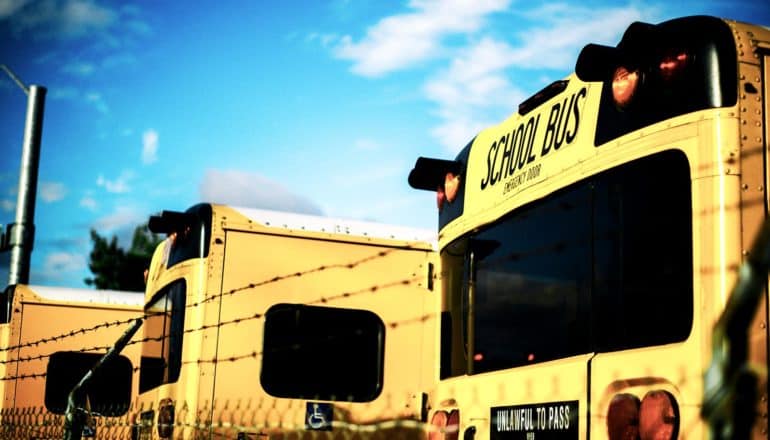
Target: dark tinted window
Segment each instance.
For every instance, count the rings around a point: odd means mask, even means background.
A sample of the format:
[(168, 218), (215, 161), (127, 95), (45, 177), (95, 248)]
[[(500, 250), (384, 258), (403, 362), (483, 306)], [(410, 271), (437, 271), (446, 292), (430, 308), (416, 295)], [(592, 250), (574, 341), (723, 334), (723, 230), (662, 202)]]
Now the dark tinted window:
[(181, 367), (181, 362), (186, 296), (186, 287), (184, 279), (180, 279), (163, 288), (145, 308), (145, 341), (142, 347), (142, 354), (140, 370), (140, 392), (144, 392), (165, 383), (172, 383), (178, 380)]
[[(103, 365), (94, 375), (85, 391), (92, 412), (107, 416), (119, 416), (125, 414), (130, 403), (133, 367), (129, 359), (120, 355)], [(58, 414), (64, 414), (67, 406), (67, 399), (70, 392), (73, 388), (97, 362), (104, 354), (74, 352), (57, 352), (50, 356), (46, 373), (45, 394), (45, 406), (51, 412)]]
[(371, 311), (288, 304), (279, 304), (270, 308), (266, 314), (261, 375), (261, 384), (268, 393), (276, 397), (363, 402), (374, 400), (382, 390), (385, 327), (381, 319)]
[(442, 332), (441, 377), (491, 371), (596, 351), (613, 351), (682, 341), (689, 335), (693, 313), (691, 204), (689, 166), (683, 153), (671, 151), (633, 162), (583, 181), (542, 200), (521, 208), (475, 234), (461, 238), (442, 250), (443, 279), (445, 292)]
[(471, 240), (470, 245), (475, 271), (475, 293), (472, 304), (475, 310), (474, 361), (473, 372), (483, 372), (539, 361), (551, 360), (588, 351), (588, 323), (590, 279), (590, 239), (591, 201), (589, 192), (584, 185), (520, 211), (496, 226), (479, 233)]

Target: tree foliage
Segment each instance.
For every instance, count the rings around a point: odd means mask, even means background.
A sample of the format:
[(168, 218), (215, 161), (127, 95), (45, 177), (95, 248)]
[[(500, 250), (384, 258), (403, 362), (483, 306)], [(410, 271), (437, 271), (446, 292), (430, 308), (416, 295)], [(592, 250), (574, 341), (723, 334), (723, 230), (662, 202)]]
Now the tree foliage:
[(149, 231), (147, 225), (140, 225), (134, 231), (131, 246), (127, 252), (118, 245), (117, 236), (113, 235), (111, 239), (107, 239), (92, 229), (90, 233), (93, 246), (89, 258), (89, 268), (94, 276), (84, 280), (86, 284), (94, 286), (98, 289), (137, 291), (144, 291), (144, 272), (149, 266), (153, 251), (163, 238)]

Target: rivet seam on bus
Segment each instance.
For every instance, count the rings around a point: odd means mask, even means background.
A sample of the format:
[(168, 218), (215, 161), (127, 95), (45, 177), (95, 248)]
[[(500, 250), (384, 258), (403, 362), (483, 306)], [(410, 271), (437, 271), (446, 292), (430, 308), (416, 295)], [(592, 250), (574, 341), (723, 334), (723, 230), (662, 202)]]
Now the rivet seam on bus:
[(743, 191), (744, 190), (748, 190), (749, 187), (747, 183), (746, 185), (745, 182), (742, 186)]

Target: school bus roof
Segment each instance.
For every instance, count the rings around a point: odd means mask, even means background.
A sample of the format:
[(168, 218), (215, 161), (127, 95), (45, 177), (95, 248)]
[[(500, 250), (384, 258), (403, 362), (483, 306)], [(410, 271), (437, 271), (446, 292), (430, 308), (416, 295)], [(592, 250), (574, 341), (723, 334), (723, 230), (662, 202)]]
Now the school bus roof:
[(100, 290), (49, 286), (29, 285), (16, 285), (16, 293), (22, 295), (26, 299), (31, 299), (35, 296), (48, 301), (65, 302), (90, 303), (101, 305), (134, 306), (142, 307), (144, 300), (144, 292), (133, 292), (109, 290)]
[(151, 231), (155, 233), (170, 234), (189, 228), (194, 224), (199, 224), (208, 229), (215, 223), (229, 229), (242, 229), (256, 232), (261, 230), (268, 233), (285, 233), (291, 235), (334, 235), (336, 240), (346, 236), (351, 240), (416, 242), (422, 243), (422, 247), (436, 248), (437, 233), (433, 230), (364, 221), (346, 220), (336, 218), (312, 215), (204, 203), (192, 206), (184, 212), (172, 211), (164, 211), (151, 217), (148, 224)]
[(321, 232), (366, 237), (400, 240), (405, 241), (417, 241), (434, 242), (436, 238), (436, 232), (432, 230), (372, 222), (351, 220), (285, 212), (273, 211), (249, 208), (231, 207), (244, 217), (268, 227), (315, 232)]

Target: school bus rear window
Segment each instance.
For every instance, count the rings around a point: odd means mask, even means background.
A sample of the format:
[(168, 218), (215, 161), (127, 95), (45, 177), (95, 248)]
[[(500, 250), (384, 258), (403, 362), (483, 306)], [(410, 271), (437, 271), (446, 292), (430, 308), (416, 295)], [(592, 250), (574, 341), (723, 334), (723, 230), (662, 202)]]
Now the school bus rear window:
[(442, 265), (445, 296), (442, 323), (441, 376), (446, 377), (492, 371), (562, 358), (583, 353), (621, 350), (677, 342), (688, 338), (693, 319), (691, 189), (689, 166), (683, 152), (668, 151), (618, 167), (571, 186), (549, 197), (518, 209), (487, 228), (460, 238), (442, 250)]
[(264, 329), (264, 349), (260, 379), (264, 390), (276, 397), (359, 402), (373, 401), (382, 391), (385, 328), (383, 322), (375, 313), (364, 310), (324, 307), (290, 304), (277, 304), (267, 311)]

